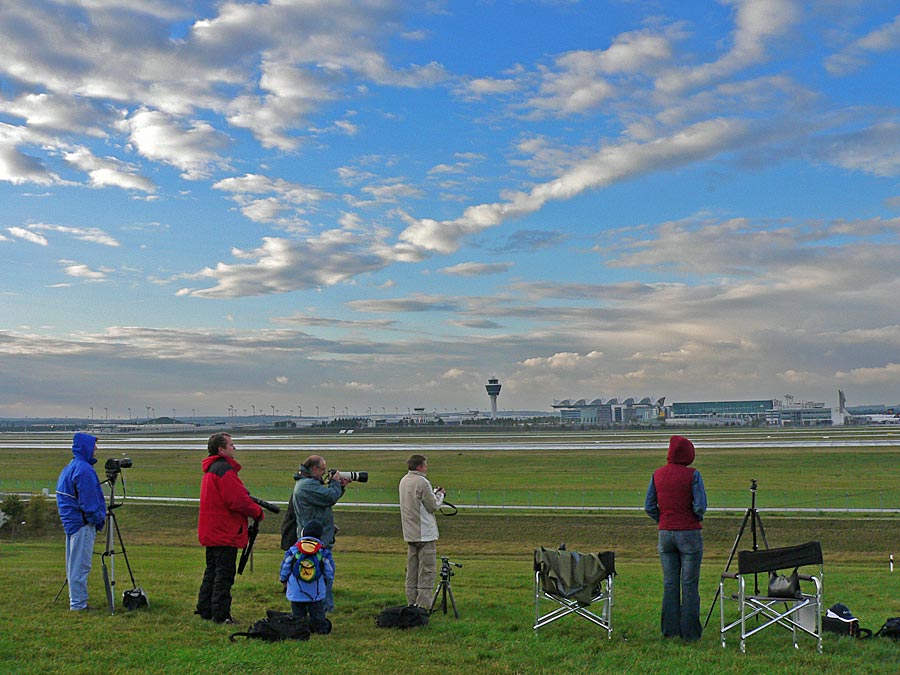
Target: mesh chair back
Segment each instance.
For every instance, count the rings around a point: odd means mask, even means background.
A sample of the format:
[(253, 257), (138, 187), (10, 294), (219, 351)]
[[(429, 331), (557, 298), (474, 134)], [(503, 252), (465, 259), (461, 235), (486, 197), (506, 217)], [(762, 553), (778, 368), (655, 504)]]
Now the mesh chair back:
[(822, 551), (820, 542), (815, 541), (795, 546), (753, 551), (738, 551), (738, 574), (752, 574), (799, 567), (812, 564), (822, 565), (823, 561)]

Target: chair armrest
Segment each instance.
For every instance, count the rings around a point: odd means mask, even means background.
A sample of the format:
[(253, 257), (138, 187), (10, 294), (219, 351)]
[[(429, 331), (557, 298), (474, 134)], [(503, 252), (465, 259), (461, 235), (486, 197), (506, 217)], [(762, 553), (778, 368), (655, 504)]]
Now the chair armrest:
[(798, 579), (806, 581), (812, 581), (817, 578), (815, 577), (810, 575), (798, 574)]
[(724, 572), (720, 575), (722, 579), (735, 579), (739, 578), (737, 573), (728, 572)]

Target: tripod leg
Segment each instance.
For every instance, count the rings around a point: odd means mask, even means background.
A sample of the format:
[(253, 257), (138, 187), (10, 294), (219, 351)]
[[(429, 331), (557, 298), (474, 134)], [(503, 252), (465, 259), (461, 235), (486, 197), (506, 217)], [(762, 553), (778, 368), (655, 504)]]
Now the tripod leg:
[(448, 582), (447, 586), (447, 590), (451, 601), (453, 611), (456, 619), (459, 619), (460, 617), (452, 590), (452, 588)]
[(439, 585), (435, 591), (431, 605), (430, 609), (430, 613), (434, 613), (441, 591), (441, 585)]
[[(756, 541), (756, 530), (758, 529), (766, 549), (770, 548), (769, 546), (762, 521), (758, 512), (754, 507), (753, 512), (754, 544), (754, 550), (758, 549)], [(754, 590), (758, 596), (760, 592), (758, 579), (758, 575), (754, 574)]]
[[(113, 529), (117, 527), (114, 513), (111, 508), (107, 510), (106, 526), (106, 548), (101, 557), (103, 576), (110, 615), (115, 613), (114, 594), (115, 581), (114, 562), (115, 549), (114, 551)], [(109, 567), (107, 567), (106, 560), (109, 557)]]
[[(730, 552), (724, 571), (727, 572), (735, 556), (741, 539), (747, 525), (754, 516), (756, 510), (751, 507), (746, 510), (740, 527)], [(720, 589), (718, 586), (715, 595), (704, 623), (704, 628), (708, 625), (716, 604), (720, 599)]]
[(120, 547), (132, 584), (132, 588), (136, 588), (136, 583), (132, 571), (120, 530), (115, 514), (113, 514), (112, 522), (119, 542)]
[(66, 578), (63, 583), (53, 600), (52, 602), (55, 603), (59, 598), (65, 588), (67, 587), (68, 583), (68, 578)]
[(766, 549), (770, 548), (767, 539), (764, 527), (760, 516), (757, 510), (754, 510), (754, 517), (761, 536)]
[(106, 555), (105, 552), (101, 558), (103, 579), (105, 587), (108, 605), (110, 614), (114, 614), (114, 605), (112, 584), (114, 583), (111, 579), (105, 560)]

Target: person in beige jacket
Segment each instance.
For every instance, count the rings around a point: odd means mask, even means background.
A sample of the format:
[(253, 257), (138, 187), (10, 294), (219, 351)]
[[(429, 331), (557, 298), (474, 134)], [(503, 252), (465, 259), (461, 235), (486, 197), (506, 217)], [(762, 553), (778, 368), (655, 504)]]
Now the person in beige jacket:
[(399, 486), (400, 508), (403, 536), (408, 545), (405, 590), (408, 604), (430, 609), (437, 574), (436, 557), (436, 542), (439, 536), (435, 514), (443, 503), (445, 491), (440, 487), (434, 489), (426, 477), (427, 469), (427, 458), (419, 454), (412, 454), (407, 461), (408, 472), (401, 480)]

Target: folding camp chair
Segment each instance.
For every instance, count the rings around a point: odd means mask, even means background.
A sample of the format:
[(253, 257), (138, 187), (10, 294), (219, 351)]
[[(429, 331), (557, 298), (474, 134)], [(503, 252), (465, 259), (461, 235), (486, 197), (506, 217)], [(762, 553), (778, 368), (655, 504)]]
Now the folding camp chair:
[[(823, 576), (824, 572), (821, 546), (819, 542), (810, 542), (796, 546), (753, 551), (738, 551), (738, 573), (723, 572), (720, 579), (720, 634), (722, 647), (725, 647), (726, 632), (739, 627), (741, 651), (745, 651), (745, 642), (747, 638), (771, 626), (781, 626), (792, 633), (794, 647), (798, 648), (798, 634), (805, 633), (817, 639), (817, 652), (822, 653)], [(788, 575), (796, 572), (797, 568), (809, 565), (818, 565), (818, 574), (809, 575), (797, 573), (797, 594), (793, 597), (776, 596), (769, 585), (771, 574), (777, 574), (779, 570)], [(740, 617), (726, 625), (725, 606), (727, 597), (738, 603)], [(726, 581), (737, 581), (737, 593), (726, 597), (725, 590)], [(764, 587), (756, 590), (758, 581)], [(763, 575), (765, 579), (759, 580), (758, 575)], [(751, 624), (750, 619), (755, 617), (756, 621)]]
[[(606, 630), (609, 639), (612, 635), (613, 578), (615, 574), (615, 554), (611, 551), (587, 554), (564, 550), (548, 549), (542, 547), (534, 550), (535, 631), (544, 626), (567, 615), (574, 614), (582, 617)], [(541, 615), (541, 600), (553, 602), (556, 609)], [(592, 605), (599, 605), (599, 611), (591, 611)]]

